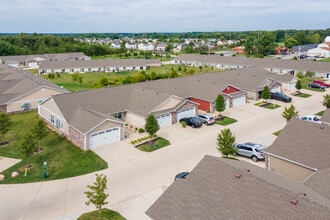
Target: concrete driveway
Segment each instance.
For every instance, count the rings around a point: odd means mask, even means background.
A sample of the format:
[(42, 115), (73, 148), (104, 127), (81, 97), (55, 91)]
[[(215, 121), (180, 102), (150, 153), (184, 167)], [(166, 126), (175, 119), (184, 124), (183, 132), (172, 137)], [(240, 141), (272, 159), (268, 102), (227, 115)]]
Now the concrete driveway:
[[(109, 203), (107, 207), (118, 211), (125, 217), (129, 219), (148, 219), (144, 213), (172, 182), (176, 174), (183, 171), (191, 171), (206, 154), (220, 156), (216, 148), (216, 138), (219, 131), (225, 127), (216, 125), (210, 126), (204, 126), (200, 129), (182, 128), (180, 124), (163, 128), (159, 131), (159, 135), (169, 140), (171, 145), (151, 153), (140, 152), (131, 145), (127, 140), (93, 149), (99, 155), (109, 162), (109, 169), (98, 172), (108, 175), (108, 183)], [(87, 207), (84, 203), (86, 199), (83, 192), (87, 190), (86, 185), (92, 183), (95, 179), (94, 174), (88, 174), (83, 176), (53, 181), (35, 183), (11, 185), (0, 185), (0, 219), (75, 219), (82, 213), (90, 211), (95, 207)], [(258, 143), (268, 146), (274, 141), (275, 137), (272, 133), (283, 128), (286, 123), (281, 114), (285, 106), (274, 110), (264, 109), (253, 105), (252, 100), (251, 103), (228, 110), (223, 114), (238, 119), (238, 122), (227, 126), (235, 134), (237, 143), (249, 141)], [(294, 99), (293, 103), (302, 114), (314, 114), (324, 109), (321, 103), (324, 93), (307, 91), (314, 96), (307, 98)], [(257, 165), (264, 166), (261, 161)], [(249, 158), (243, 159), (252, 162)]]

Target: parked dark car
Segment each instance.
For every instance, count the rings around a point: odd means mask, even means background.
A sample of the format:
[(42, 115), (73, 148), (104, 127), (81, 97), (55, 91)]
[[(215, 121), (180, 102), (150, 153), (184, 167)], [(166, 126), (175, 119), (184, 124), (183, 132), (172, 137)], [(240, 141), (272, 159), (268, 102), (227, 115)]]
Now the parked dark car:
[(307, 86), (310, 88), (324, 89), (325, 89), (325, 86), (320, 85), (315, 83), (311, 83)]
[(273, 93), (271, 93), (271, 99), (279, 100), (285, 102), (291, 102), (292, 100), (292, 98), (288, 96), (283, 93), (277, 92)]
[(174, 180), (179, 179), (185, 179), (187, 175), (191, 174), (188, 172), (183, 172), (181, 173), (180, 173), (176, 175)]
[(188, 117), (190, 118), (182, 118), (180, 121), (180, 123), (184, 121), (184, 123), (185, 121), (187, 125), (190, 126), (194, 128), (202, 126), (202, 122), (197, 119), (198, 118), (192, 117)]
[(317, 80), (313, 81), (313, 83), (318, 84), (322, 86), (324, 86), (328, 88), (330, 87), (330, 84), (328, 84), (322, 81), (318, 81)]

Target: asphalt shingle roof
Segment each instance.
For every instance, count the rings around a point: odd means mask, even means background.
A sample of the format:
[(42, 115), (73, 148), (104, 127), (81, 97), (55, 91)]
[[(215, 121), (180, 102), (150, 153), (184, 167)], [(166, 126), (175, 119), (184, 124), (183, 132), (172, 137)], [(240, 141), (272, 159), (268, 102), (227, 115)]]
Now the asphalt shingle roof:
[[(290, 179), (243, 161), (236, 161), (209, 156), (205, 156), (202, 160), (185, 179), (177, 179), (145, 213), (153, 220), (200, 219), (277, 219), (328, 219), (330, 212), (328, 199), (301, 183)], [(291, 199), (298, 199), (297, 205), (291, 204)], [(301, 196), (299, 192), (305, 192), (307, 196)], [(235, 177), (236, 174), (241, 174), (240, 178)]]
[(322, 121), (329, 123), (330, 123), (330, 108), (327, 108), (321, 118), (321, 122)]

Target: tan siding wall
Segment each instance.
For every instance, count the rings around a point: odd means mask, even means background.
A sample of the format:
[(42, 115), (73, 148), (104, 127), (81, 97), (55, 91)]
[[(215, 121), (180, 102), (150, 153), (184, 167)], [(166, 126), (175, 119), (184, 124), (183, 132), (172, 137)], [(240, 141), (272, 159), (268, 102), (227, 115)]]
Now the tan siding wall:
[(270, 170), (277, 173), (281, 174), (288, 177), (299, 181), (303, 181), (304, 180), (314, 173), (315, 171), (312, 170), (289, 162), (272, 156), (269, 156), (269, 158)]
[(246, 91), (247, 93), (247, 97), (254, 100), (258, 100), (259, 99), (259, 95), (256, 93), (258, 92)]
[(91, 149), (89, 148), (90, 144), (90, 135), (96, 132), (102, 131), (105, 130), (112, 128), (119, 127), (120, 129), (120, 139), (123, 139), (124, 135), (124, 131), (123, 124), (109, 121), (106, 121), (91, 131), (86, 134), (86, 150)]
[(172, 97), (160, 106), (153, 111), (158, 111), (174, 107), (182, 101), (181, 99), (174, 97)]
[(46, 88), (44, 88), (38, 90), (19, 99), (7, 105), (7, 112), (11, 112), (20, 111), (24, 109), (20, 107), (25, 103), (30, 103), (30, 108), (33, 109), (37, 109), (38, 107), (39, 101), (43, 101), (44, 100), (50, 96), (59, 94), (63, 94), (63, 92), (58, 91)]
[(145, 124), (146, 120), (145, 122), (146, 119), (141, 117), (128, 112), (127, 113), (125, 118), (125, 122), (136, 127), (140, 128), (144, 128)]
[[(55, 103), (52, 99), (50, 99), (48, 100), (40, 106), (39, 115), (42, 117), (46, 120), (56, 129), (56, 119), (60, 120), (63, 125), (64, 126), (59, 129), (67, 134), (68, 134), (68, 125), (63, 116), (57, 107)], [(51, 115), (54, 115), (54, 123), (51, 122)]]

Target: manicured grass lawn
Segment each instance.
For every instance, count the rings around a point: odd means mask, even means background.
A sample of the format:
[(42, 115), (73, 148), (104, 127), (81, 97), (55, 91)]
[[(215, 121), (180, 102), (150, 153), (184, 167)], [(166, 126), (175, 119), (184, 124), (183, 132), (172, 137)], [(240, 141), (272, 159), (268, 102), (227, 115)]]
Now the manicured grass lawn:
[(312, 96), (312, 95), (305, 93), (300, 93), (300, 94), (296, 96), (298, 97), (307, 98), (311, 96)]
[(216, 119), (215, 124), (224, 126), (235, 123), (236, 121), (237, 123), (237, 120), (229, 117), (225, 117), (224, 120), (220, 121), (219, 120), (217, 121)]
[(282, 129), (278, 131), (273, 133), (273, 135), (278, 136), (282, 131)]
[[(124, 78), (128, 76), (135, 76), (139, 75), (140, 71), (123, 71), (118, 73), (108, 72), (93, 72), (79, 73), (80, 76), (83, 76), (83, 83), (81, 84), (73, 82), (72, 78), (72, 74), (64, 73), (60, 74), (60, 78), (55, 77), (55, 79), (48, 79), (52, 82), (69, 90), (73, 92), (84, 90), (88, 90), (96, 88), (96, 85), (102, 77), (106, 77), (111, 80), (111, 86), (121, 85)], [(178, 72), (179, 76), (185, 76), (189, 75), (189, 69), (195, 69), (195, 74), (199, 74), (224, 71), (219, 69), (213, 69), (210, 67), (202, 67), (202, 68), (182, 65), (172, 64), (164, 65), (160, 67), (152, 67), (146, 70), (146, 74), (150, 74), (153, 70), (158, 74), (170, 73), (173, 69)], [(48, 78), (47, 74), (43, 75), (39, 75), (43, 78)], [(188, 72), (183, 72), (185, 66), (187, 71)], [(178, 71), (179, 66), (183, 70)]]
[(137, 148), (138, 149), (142, 151), (149, 152), (151, 152), (167, 146), (170, 145), (170, 142), (167, 140), (163, 138), (159, 138), (157, 141), (157, 149), (154, 144), (148, 145), (143, 145)]
[(325, 111), (322, 111), (315, 114), (315, 115), (319, 116), (323, 116), (324, 112)]
[(39, 69), (28, 69), (26, 70), (34, 74), (39, 74)]
[(102, 211), (102, 215), (100, 219), (99, 215), (99, 211), (97, 210), (83, 214), (76, 220), (79, 220), (114, 220), (123, 220), (127, 219), (125, 218), (119, 214), (119, 213), (112, 210), (106, 209), (108, 208), (103, 208)]
[(317, 60), (317, 62), (330, 62), (330, 58), (324, 58), (326, 59)]
[(321, 78), (311, 77), (303, 77), (301, 80), (301, 84), (303, 89), (311, 90), (312, 91), (323, 92), (323, 90), (321, 89), (313, 88), (309, 88), (308, 85), (309, 84), (313, 82), (315, 80), (323, 81), (325, 80)]
[[(9, 131), (6, 136), (6, 140), (10, 142), (8, 145), (0, 147), (0, 156), (16, 158), (21, 158), (22, 161), (2, 172), (6, 177), (6, 179), (0, 183), (4, 184), (15, 183), (22, 183), (43, 181), (42, 175), (43, 173), (43, 163), (47, 161), (47, 176), (46, 180), (50, 180), (59, 179), (82, 175), (104, 169), (108, 167), (107, 163), (92, 151), (90, 150), (84, 151), (74, 145), (65, 138), (50, 130), (47, 136), (42, 141), (41, 146), (44, 150), (34, 155), (27, 160), (21, 156), (19, 144), (22, 137), (38, 120), (38, 115), (35, 111), (33, 112), (11, 115), (12, 124)], [(28, 175), (24, 177), (24, 167), (29, 164), (33, 166), (28, 171)], [(15, 171), (21, 173), (17, 178), (11, 178), (10, 174)]]
[(263, 108), (270, 109), (275, 109), (281, 107), (281, 106), (276, 104), (274, 105), (275, 104), (271, 104), (267, 106), (262, 106)]
[(264, 101), (256, 103), (254, 105), (258, 106), (262, 104), (265, 104), (266, 102), (267, 101)]

